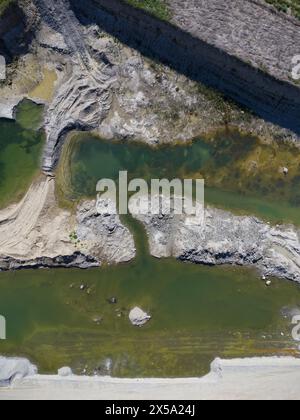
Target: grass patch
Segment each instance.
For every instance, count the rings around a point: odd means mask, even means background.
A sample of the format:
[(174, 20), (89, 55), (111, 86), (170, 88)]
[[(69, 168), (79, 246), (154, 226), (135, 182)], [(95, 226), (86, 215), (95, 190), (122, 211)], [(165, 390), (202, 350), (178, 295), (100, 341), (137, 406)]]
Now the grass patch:
[(138, 8), (142, 9), (163, 20), (169, 20), (170, 18), (170, 14), (168, 9), (164, 1), (165, 0), (125, 0), (125, 2), (137, 8)]
[(281, 11), (288, 14), (289, 10), (291, 11), (292, 15), (300, 19), (300, 4), (299, 0), (266, 0), (266, 2), (274, 6), (280, 11)]

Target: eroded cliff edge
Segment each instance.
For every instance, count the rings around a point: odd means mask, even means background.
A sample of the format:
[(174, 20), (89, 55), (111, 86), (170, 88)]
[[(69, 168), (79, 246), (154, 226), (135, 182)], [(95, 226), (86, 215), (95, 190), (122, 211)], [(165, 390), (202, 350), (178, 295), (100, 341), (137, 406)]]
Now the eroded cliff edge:
[(230, 98), (252, 110), (262, 118), (300, 133), (300, 87), (292, 79), (292, 58), (299, 53), (300, 37), (300, 25), (297, 20), (284, 15), (262, 2), (250, 0), (232, 0), (225, 2), (218, 0), (207, 1), (203, 0), (184, 1), (168, 0), (167, 3), (171, 11), (170, 22), (161, 21), (140, 10), (134, 8), (121, 0), (89, 0), (83, 3), (78, 0), (72, 0), (71, 4), (77, 15), (85, 25), (94, 21), (120, 40), (137, 49), (144, 54), (155, 58), (191, 78), (217, 89)]
[(215, 266), (216, 265), (230, 265), (254, 267), (258, 269), (263, 276), (272, 276), (300, 282), (300, 230), (292, 226), (273, 226), (254, 217), (248, 216), (237, 216), (229, 212), (208, 207), (205, 211), (204, 222), (195, 220), (196, 223), (190, 224), (188, 217), (175, 215), (161, 214), (155, 216), (150, 214), (135, 216), (145, 227), (149, 241), (151, 254), (157, 258), (166, 258), (173, 257), (185, 262)]

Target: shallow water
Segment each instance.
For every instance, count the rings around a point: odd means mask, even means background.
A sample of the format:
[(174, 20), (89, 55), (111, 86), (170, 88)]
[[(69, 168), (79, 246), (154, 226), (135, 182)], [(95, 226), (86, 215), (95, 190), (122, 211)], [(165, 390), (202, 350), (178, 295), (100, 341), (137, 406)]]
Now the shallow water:
[[(261, 144), (256, 138), (244, 136), (232, 131), (232, 133), (221, 133), (212, 141), (199, 139), (184, 146), (163, 146), (155, 149), (142, 144), (118, 142), (108, 142), (84, 133), (70, 137), (64, 149), (62, 161), (58, 174), (58, 182), (64, 195), (70, 200), (76, 200), (83, 196), (94, 197), (97, 181), (104, 178), (118, 180), (119, 171), (127, 170), (130, 178), (142, 178), (148, 181), (154, 178), (166, 178), (170, 180), (176, 178), (204, 178), (206, 183), (205, 200), (208, 204), (245, 214), (254, 214), (273, 223), (291, 222), (300, 226), (300, 207), (298, 198), (300, 193), (300, 152), (293, 147)], [(280, 165), (288, 166), (290, 175), (284, 176), (280, 171)]]
[[(300, 304), (300, 289), (298, 285), (273, 279), (272, 288), (267, 288), (254, 270), (230, 267), (213, 268), (181, 263), (172, 259), (158, 260), (150, 257), (145, 233), (141, 225), (127, 216), (124, 220), (134, 234), (138, 250), (138, 258), (132, 263), (119, 266), (108, 266), (87, 271), (73, 270), (43, 270), (0, 273), (0, 313), (6, 317), (8, 340), (0, 342), (0, 354), (26, 356), (39, 366), (41, 372), (53, 373), (61, 366), (70, 365), (76, 373), (95, 373), (131, 377), (160, 376), (164, 377), (199, 376), (208, 372), (210, 362), (216, 357), (238, 357), (272, 355), (297, 355), (296, 346), (291, 337), (292, 326), (290, 313)], [(168, 177), (183, 176), (197, 172), (206, 165), (212, 165), (213, 147), (205, 142), (197, 142), (192, 146), (172, 148), (166, 146), (154, 152), (146, 146), (111, 144), (94, 139), (86, 141), (89, 136), (79, 136), (62, 160), (64, 165), (69, 162), (71, 170), (70, 178), (66, 176), (60, 186), (66, 187), (67, 198), (75, 200), (84, 195), (94, 195), (95, 183), (102, 177), (117, 177), (119, 170), (129, 170), (131, 177)], [(152, 315), (152, 319), (144, 328), (135, 328), (129, 323), (128, 312), (135, 306), (139, 306)], [(223, 205), (232, 206), (227, 194), (231, 194), (238, 210), (247, 210), (244, 205), (250, 197), (246, 197), (242, 206), (236, 193), (224, 192), (222, 197), (217, 190), (209, 189), (207, 195)], [(228, 156), (219, 156), (220, 165), (228, 164)], [(265, 211), (268, 216), (274, 214), (274, 203)], [(107, 301), (112, 297), (117, 297), (117, 305), (112, 305)], [(256, 201), (251, 201), (256, 213), (260, 210)], [(265, 199), (257, 203), (268, 206)], [(81, 285), (87, 286), (84, 291), (79, 290)]]
[[(208, 372), (210, 363), (216, 356), (232, 357), (297, 354), (291, 336), (291, 317), (284, 318), (282, 310), (286, 307), (292, 310), (300, 301), (300, 290), (298, 286), (290, 283), (274, 280), (272, 288), (268, 289), (255, 273), (246, 269), (207, 268), (168, 260), (160, 261), (144, 257), (132, 264), (118, 267), (108, 267), (91, 271), (67, 270), (49, 270), (0, 273), (0, 312), (7, 318), (8, 340), (0, 343), (0, 354), (25, 355), (39, 365), (41, 372), (55, 372), (60, 366), (69, 365), (78, 373), (82, 373), (85, 368), (90, 375), (96, 370), (101, 374), (108, 373), (117, 376), (198, 376)], [(144, 328), (131, 327), (128, 317), (129, 310), (137, 305), (149, 312), (153, 318)], [(106, 301), (111, 297), (117, 297), (118, 303), (114, 306)], [(108, 371), (104, 367), (108, 359), (112, 364)], [(102, 319), (99, 325), (92, 320), (96, 318)], [(81, 283), (88, 288), (84, 291), (80, 290)]]
[[(172, 259), (158, 260), (149, 256), (145, 233), (141, 225), (127, 217), (125, 221), (134, 233), (138, 250), (138, 257), (133, 263), (117, 266), (108, 266), (87, 271), (73, 270), (43, 270), (0, 273), (0, 313), (7, 318), (7, 341), (0, 342), (0, 354), (27, 356), (40, 367), (41, 372), (52, 373), (62, 366), (67, 365), (72, 367), (76, 373), (95, 373), (131, 377), (158, 377), (199, 376), (208, 373), (210, 362), (216, 357), (238, 357), (272, 355), (297, 355), (296, 346), (291, 337), (291, 312), (298, 307), (300, 300), (300, 287), (295, 284), (274, 279), (271, 288), (267, 288), (255, 271), (241, 268), (213, 268), (181, 263)], [(138, 305), (152, 315), (152, 320), (143, 328), (132, 327), (128, 318), (129, 310)], [(107, 301), (112, 297), (117, 297), (117, 304), (113, 305)], [(80, 291), (81, 285), (85, 285), (85, 291)]]
[(36, 105), (28, 101), (24, 101), (18, 108), (17, 117), (17, 122), (3, 119), (0, 120), (0, 209), (13, 202), (17, 201), (22, 197), (29, 187), (35, 174), (39, 171), (41, 153), (44, 142), (44, 136), (42, 132), (37, 130), (41, 121), (42, 107)]

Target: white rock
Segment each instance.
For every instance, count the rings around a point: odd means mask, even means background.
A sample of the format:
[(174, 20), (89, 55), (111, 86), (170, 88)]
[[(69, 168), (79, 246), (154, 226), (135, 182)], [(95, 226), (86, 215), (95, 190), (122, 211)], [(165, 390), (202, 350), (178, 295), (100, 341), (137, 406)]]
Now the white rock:
[(146, 313), (141, 309), (137, 307), (136, 307), (130, 311), (129, 318), (131, 322), (134, 326), (142, 326), (146, 324), (151, 318), (151, 316)]
[(58, 370), (58, 376), (63, 377), (68, 377), (73, 375), (73, 373), (70, 367), (64, 367)]
[(33, 376), (37, 374), (37, 367), (31, 364), (28, 360), (21, 358), (8, 358), (0, 357), (0, 387), (9, 385), (16, 379), (22, 379), (28, 376)]
[(266, 280), (266, 286), (269, 287), (270, 287), (272, 283), (269, 279), (267, 282)]

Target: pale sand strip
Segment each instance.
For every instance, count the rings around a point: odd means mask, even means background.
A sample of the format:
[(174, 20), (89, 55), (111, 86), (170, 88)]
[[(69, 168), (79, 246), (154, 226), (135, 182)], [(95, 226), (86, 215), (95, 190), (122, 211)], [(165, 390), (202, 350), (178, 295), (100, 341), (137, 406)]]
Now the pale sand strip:
[(41, 174), (32, 184), (28, 191), (20, 202), (0, 211), (0, 256), (15, 258), (21, 260), (28, 260), (43, 257), (47, 257), (52, 258), (58, 255), (72, 255), (75, 251), (74, 245), (70, 241), (69, 235), (73, 227), (71, 216), (69, 212), (58, 208), (55, 197), (55, 179)]
[(212, 364), (211, 373), (203, 378), (181, 379), (121, 379), (105, 377), (96, 377), (92, 378), (71, 376), (66, 378), (61, 378), (57, 376), (47, 376), (37, 375), (15, 382), (11, 388), (0, 389), (0, 400), (64, 399), (73, 400), (129, 400), (147, 400), (186, 399), (190, 400), (223, 399), (231, 400), (238, 399), (296, 400), (300, 399), (300, 360), (292, 358), (254, 358), (252, 359), (217, 360)]

